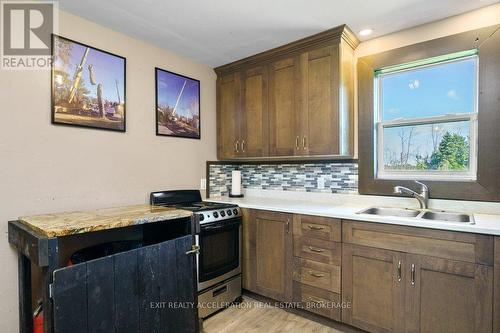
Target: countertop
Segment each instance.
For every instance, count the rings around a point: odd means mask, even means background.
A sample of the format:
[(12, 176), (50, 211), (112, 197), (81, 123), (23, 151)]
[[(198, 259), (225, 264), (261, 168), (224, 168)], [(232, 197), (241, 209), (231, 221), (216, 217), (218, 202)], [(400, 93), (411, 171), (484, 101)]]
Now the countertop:
[[(329, 200), (323, 200), (305, 199), (304, 195), (299, 199), (277, 193), (266, 196), (247, 196), (243, 198), (238, 198), (220, 197), (207, 199), (208, 201), (229, 203), (236, 204), (243, 208), (248, 208), (318, 216), (390, 224), (445, 230), (494, 235), (500, 236), (500, 210), (495, 214), (476, 213), (473, 211), (466, 211), (474, 214), (475, 224), (428, 220), (417, 218), (408, 218), (368, 215), (356, 213), (362, 210), (374, 206), (401, 207), (401, 204), (395, 204), (396, 201), (392, 198), (385, 199), (380, 197), (355, 195), (338, 195), (334, 196)], [(450, 207), (457, 208), (461, 202), (450, 202)], [(405, 203), (409, 202), (408, 199), (403, 199)], [(446, 209), (452, 211), (456, 211), (456, 209)]]
[(123, 227), (142, 224), (188, 217), (192, 217), (192, 212), (173, 208), (153, 206), (146, 204), (135, 205), (102, 209), (87, 211), (80, 211), (66, 212), (19, 217), (18, 221), (38, 233), (48, 237), (57, 237)]

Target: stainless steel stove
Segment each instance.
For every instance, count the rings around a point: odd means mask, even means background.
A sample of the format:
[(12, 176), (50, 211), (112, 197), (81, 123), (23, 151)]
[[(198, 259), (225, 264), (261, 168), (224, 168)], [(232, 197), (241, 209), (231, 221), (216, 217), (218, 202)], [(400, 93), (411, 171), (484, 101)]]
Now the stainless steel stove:
[(202, 319), (223, 308), (232, 302), (241, 300), (241, 227), (242, 221), (240, 209), (237, 205), (202, 201), (200, 192), (196, 190), (175, 190), (171, 191), (152, 192), (150, 198), (151, 204), (173, 207), (192, 211), (200, 226), (199, 231), (196, 235), (196, 244), (201, 248), (197, 257), (199, 315)]

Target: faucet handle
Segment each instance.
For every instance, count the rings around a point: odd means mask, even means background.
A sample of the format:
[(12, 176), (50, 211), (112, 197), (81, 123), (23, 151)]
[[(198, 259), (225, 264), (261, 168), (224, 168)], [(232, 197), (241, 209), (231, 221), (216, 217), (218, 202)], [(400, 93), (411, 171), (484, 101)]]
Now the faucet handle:
[(421, 191), (424, 192), (428, 192), (429, 190), (428, 186), (425, 184), (419, 181), (415, 180), (415, 183), (421, 186)]

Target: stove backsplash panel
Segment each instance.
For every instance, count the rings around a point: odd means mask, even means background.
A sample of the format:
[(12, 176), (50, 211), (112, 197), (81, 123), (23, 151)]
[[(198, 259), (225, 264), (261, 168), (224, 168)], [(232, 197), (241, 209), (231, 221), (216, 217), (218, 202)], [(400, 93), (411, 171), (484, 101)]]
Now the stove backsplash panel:
[(209, 193), (211, 197), (227, 195), (231, 186), (231, 171), (236, 170), (241, 170), (242, 174), (242, 184), (243, 188), (255, 189), (262, 189), (290, 191), (336, 193), (358, 193), (358, 167), (357, 163), (308, 163), (304, 164), (209, 164)]

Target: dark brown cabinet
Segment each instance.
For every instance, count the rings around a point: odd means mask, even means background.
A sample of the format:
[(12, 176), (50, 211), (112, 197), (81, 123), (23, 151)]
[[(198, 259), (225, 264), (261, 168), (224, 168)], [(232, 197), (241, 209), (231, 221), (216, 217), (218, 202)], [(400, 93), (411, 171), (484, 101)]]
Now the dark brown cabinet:
[(239, 73), (233, 73), (218, 77), (217, 82), (217, 145), (219, 158), (224, 159), (231, 159), (239, 156), (241, 151), (240, 142), (241, 132), (240, 119), (241, 115), (239, 110), (241, 106), (241, 77)]
[(298, 118), (300, 107), (300, 90), (301, 92), (300, 77), (299, 58), (295, 56), (274, 62), (269, 65), (269, 136), (270, 156), (288, 156), (301, 155), (302, 153), (299, 143), (299, 132), (300, 122)]
[(219, 98), (218, 109), (218, 159), (261, 158), (303, 158), (327, 156), (341, 156), (352, 157), (354, 153), (353, 139), (354, 107), (354, 50), (358, 44), (357, 39), (345, 25), (324, 32), (248, 58), (216, 68), (218, 79), (217, 89)]
[(240, 111), (240, 137), (236, 139), (239, 140), (239, 150), (238, 157), (264, 157), (269, 155), (269, 148), (268, 135), (269, 131), (268, 120), (268, 78), (266, 66), (259, 66), (246, 70), (243, 74), (243, 78), (242, 85), (243, 89), (242, 100), (242, 107)]
[(342, 311), (342, 318), (344, 322), (371, 332), (491, 332), (493, 325), (492, 313), (493, 309), (493, 238), (489, 236), (437, 230), (351, 221), (343, 221), (342, 281), (342, 300), (351, 305)]
[(406, 308), (405, 317), (406, 327), (405, 331), (409, 333), (418, 332), (454, 332), (458, 333), (475, 332), (492, 332), (492, 319), (491, 315), (493, 296), (492, 284), (493, 278), (493, 268), (488, 266), (454, 261), (438, 258), (413, 255), (406, 255), (406, 271), (408, 275), (406, 281)]
[(398, 252), (371, 248), (348, 244), (343, 244), (343, 259), (342, 297), (347, 306), (342, 312), (342, 318), (343, 322), (374, 333), (383, 332), (404, 332), (404, 297), (403, 266), (403, 254)]
[(243, 261), (243, 282), (244, 288), (264, 296), (280, 301), (288, 301), (291, 299), (292, 287), (292, 233), (291, 229), (292, 215), (289, 214), (257, 210), (247, 210), (244, 214)]

